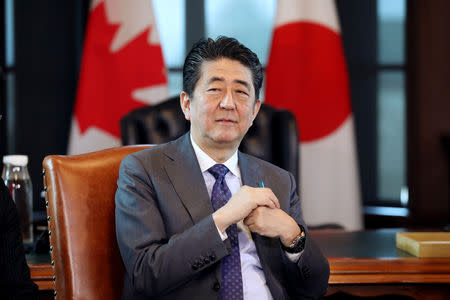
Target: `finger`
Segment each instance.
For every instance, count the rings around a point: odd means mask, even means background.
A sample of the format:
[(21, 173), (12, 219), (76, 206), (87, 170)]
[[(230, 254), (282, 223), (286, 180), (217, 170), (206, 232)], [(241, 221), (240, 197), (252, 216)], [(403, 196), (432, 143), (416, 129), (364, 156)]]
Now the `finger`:
[(260, 205), (260, 207), (266, 206), (267, 207), (274, 209), (278, 208), (277, 207), (275, 202), (268, 198), (267, 198), (265, 199), (264, 199)]
[(254, 205), (252, 209), (253, 210), (257, 209), (260, 206), (266, 206), (273, 207), (274, 205), (274, 204), (266, 194), (267, 193), (261, 192), (263, 191), (259, 191), (251, 197), (251, 201)]
[(256, 210), (253, 210), (243, 221), (245, 225), (247, 225), (255, 223), (255, 216), (254, 211)]
[(259, 191), (263, 193), (265, 197), (266, 197), (272, 201), (277, 208), (279, 208), (280, 207), (278, 199), (270, 188), (259, 188)]
[(279, 202), (277, 198), (273, 193), (273, 192), (269, 190), (270, 191), (265, 192), (263, 198), (264, 202), (258, 205), (263, 205), (267, 206), (271, 208), (280, 208)]
[(255, 210), (258, 208), (253, 209), (247, 216), (246, 219), (252, 218), (255, 214)]
[(266, 202), (266, 206), (267, 206), (273, 209), (277, 208), (276, 203), (277, 202), (271, 201), (273, 200), (269, 198)]
[(269, 191), (268, 195), (269, 199), (273, 202), (276, 208), (280, 208), (279, 200), (278, 199), (275, 195), (271, 189), (269, 189)]

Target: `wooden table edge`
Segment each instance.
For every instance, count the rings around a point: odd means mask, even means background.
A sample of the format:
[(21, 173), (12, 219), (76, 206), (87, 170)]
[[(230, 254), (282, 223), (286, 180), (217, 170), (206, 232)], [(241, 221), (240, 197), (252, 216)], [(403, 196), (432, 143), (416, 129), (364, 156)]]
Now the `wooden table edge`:
[[(330, 275), (329, 284), (343, 285), (348, 284), (362, 284), (415, 283), (450, 283), (450, 258), (408, 258), (398, 259), (350, 258), (328, 258), (331, 270)], [(38, 286), (40, 290), (55, 290), (55, 285), (53, 279), (53, 268), (50, 263), (40, 263), (36, 264), (29, 264), (31, 278)]]
[(31, 279), (38, 285), (39, 290), (55, 290), (55, 286), (53, 278), (54, 273), (53, 272), (53, 268), (50, 263), (37, 263), (35, 264), (29, 264), (30, 274)]
[(389, 258), (328, 258), (330, 266), (330, 275), (329, 284), (352, 284), (407, 283), (450, 283), (450, 258), (416, 258), (412, 257), (408, 258), (393, 259)]

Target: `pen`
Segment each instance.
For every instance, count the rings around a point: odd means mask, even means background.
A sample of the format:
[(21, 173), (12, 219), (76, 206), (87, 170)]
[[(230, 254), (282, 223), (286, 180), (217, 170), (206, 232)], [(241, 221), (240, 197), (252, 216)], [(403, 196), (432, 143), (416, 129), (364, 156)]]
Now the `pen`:
[(264, 188), (264, 184), (261, 180), (259, 183), (258, 181), (258, 184), (260, 188)]

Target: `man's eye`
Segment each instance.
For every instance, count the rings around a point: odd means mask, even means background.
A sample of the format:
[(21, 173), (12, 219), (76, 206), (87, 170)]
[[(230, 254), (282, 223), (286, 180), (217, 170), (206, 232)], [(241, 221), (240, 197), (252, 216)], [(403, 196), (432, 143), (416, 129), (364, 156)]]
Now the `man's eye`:
[(210, 88), (206, 91), (213, 92), (219, 91), (219, 88)]
[(242, 90), (238, 90), (237, 93), (245, 95), (249, 95), (248, 94), (246, 91)]

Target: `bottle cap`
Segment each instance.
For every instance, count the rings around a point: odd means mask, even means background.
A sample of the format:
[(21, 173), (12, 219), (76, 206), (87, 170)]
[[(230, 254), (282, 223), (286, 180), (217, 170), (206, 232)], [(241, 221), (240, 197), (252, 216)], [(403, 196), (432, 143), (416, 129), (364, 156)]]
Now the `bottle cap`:
[(6, 164), (10, 164), (20, 166), (27, 166), (28, 160), (28, 156), (26, 155), (5, 155), (7, 156), (3, 156), (3, 163)]

